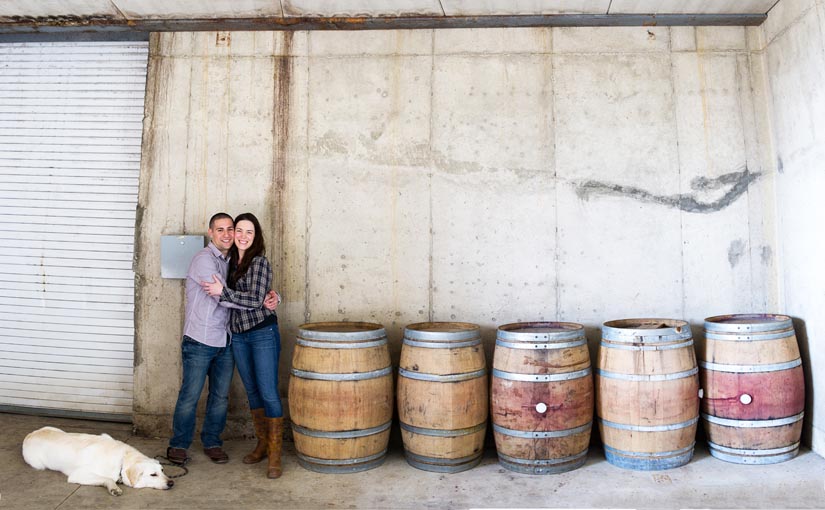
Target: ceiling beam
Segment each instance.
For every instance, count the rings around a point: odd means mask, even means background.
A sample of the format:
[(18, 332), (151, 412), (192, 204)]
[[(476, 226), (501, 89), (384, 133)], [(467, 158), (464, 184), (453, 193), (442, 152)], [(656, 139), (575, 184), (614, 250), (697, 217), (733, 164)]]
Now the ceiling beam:
[(102, 32), (106, 33), (133, 32), (260, 30), (359, 30), (414, 29), (486, 28), (497, 27), (585, 27), (634, 26), (758, 26), (767, 18), (766, 14), (668, 14), (650, 15), (628, 14), (595, 15), (589, 14), (563, 14), (556, 15), (436, 16), (343, 18), (337, 17), (294, 17), (195, 19), (154, 19), (126, 20), (103, 17), (90, 18), (74, 17), (47, 17), (43, 18), (13, 17), (0, 18), (0, 34), (38, 34), (84, 32)]

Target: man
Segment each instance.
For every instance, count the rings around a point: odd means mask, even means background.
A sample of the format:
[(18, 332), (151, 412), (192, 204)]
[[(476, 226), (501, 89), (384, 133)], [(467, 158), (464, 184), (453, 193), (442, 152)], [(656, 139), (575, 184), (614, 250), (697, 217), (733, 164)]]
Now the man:
[[(173, 417), (173, 435), (167, 449), (167, 457), (172, 463), (182, 464), (189, 460), (187, 451), (193, 439), (197, 406), (205, 381), (209, 379), (206, 412), (201, 432), (201, 440), (206, 456), (214, 462), (221, 464), (228, 462), (228, 456), (223, 450), (220, 436), (226, 424), (229, 392), (234, 369), (234, 361), (227, 331), (231, 308), (241, 307), (209, 296), (202, 290), (200, 282), (212, 279), (212, 275), (219, 275), (225, 282), (228, 270), (228, 253), (234, 241), (234, 221), (227, 213), (217, 213), (210, 219), (208, 231), (210, 243), (194, 256), (189, 268), (186, 281), (186, 300), (184, 329), (181, 349), (183, 370), (183, 378)], [(263, 305), (273, 311), (281, 299), (271, 290)]]

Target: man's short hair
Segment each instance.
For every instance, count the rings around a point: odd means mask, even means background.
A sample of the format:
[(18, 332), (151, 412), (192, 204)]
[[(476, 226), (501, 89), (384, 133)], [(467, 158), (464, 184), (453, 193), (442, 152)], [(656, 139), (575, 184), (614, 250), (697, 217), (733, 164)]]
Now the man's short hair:
[(215, 214), (210, 218), (209, 225), (209, 229), (212, 229), (214, 225), (214, 222), (220, 219), (226, 219), (233, 220), (233, 218), (228, 214), (226, 213), (220, 212)]

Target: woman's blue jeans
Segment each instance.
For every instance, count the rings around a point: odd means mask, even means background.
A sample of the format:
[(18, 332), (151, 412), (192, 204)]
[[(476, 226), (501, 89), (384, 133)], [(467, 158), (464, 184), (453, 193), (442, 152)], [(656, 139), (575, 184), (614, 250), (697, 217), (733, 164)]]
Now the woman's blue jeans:
[(173, 417), (173, 435), (168, 446), (186, 449), (191, 445), (195, 428), (197, 406), (205, 381), (209, 379), (208, 396), (205, 415), (201, 431), (201, 441), (204, 448), (208, 448), (222, 445), (221, 435), (226, 424), (229, 392), (234, 369), (233, 355), (230, 347), (217, 348), (206, 345), (184, 335), (181, 347), (183, 371), (183, 378)]
[(244, 384), (251, 409), (264, 408), (266, 417), (274, 418), (283, 416), (282, 406), (278, 391), (278, 372), (281, 347), (278, 326), (276, 324), (264, 328), (241, 333), (235, 333), (232, 337), (232, 348), (238, 372)]

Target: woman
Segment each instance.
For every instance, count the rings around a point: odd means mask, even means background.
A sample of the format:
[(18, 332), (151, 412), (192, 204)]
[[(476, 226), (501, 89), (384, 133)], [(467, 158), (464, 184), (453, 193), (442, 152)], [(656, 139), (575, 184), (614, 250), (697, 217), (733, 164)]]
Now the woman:
[(268, 478), (278, 478), (282, 475), (281, 460), (283, 425), (283, 413), (278, 391), (278, 369), (280, 350), (280, 338), (276, 313), (262, 306), (272, 280), (272, 267), (264, 255), (265, 247), (263, 235), (257, 218), (252, 213), (243, 213), (235, 219), (234, 245), (230, 249), (230, 271), (226, 287), (218, 281), (201, 283), (204, 289), (210, 296), (220, 296), (220, 300), (238, 304), (249, 309), (233, 309), (230, 322), (232, 352), (241, 378), (246, 389), (258, 443), (255, 449), (242, 460), (248, 464), (259, 462), (268, 455)]

